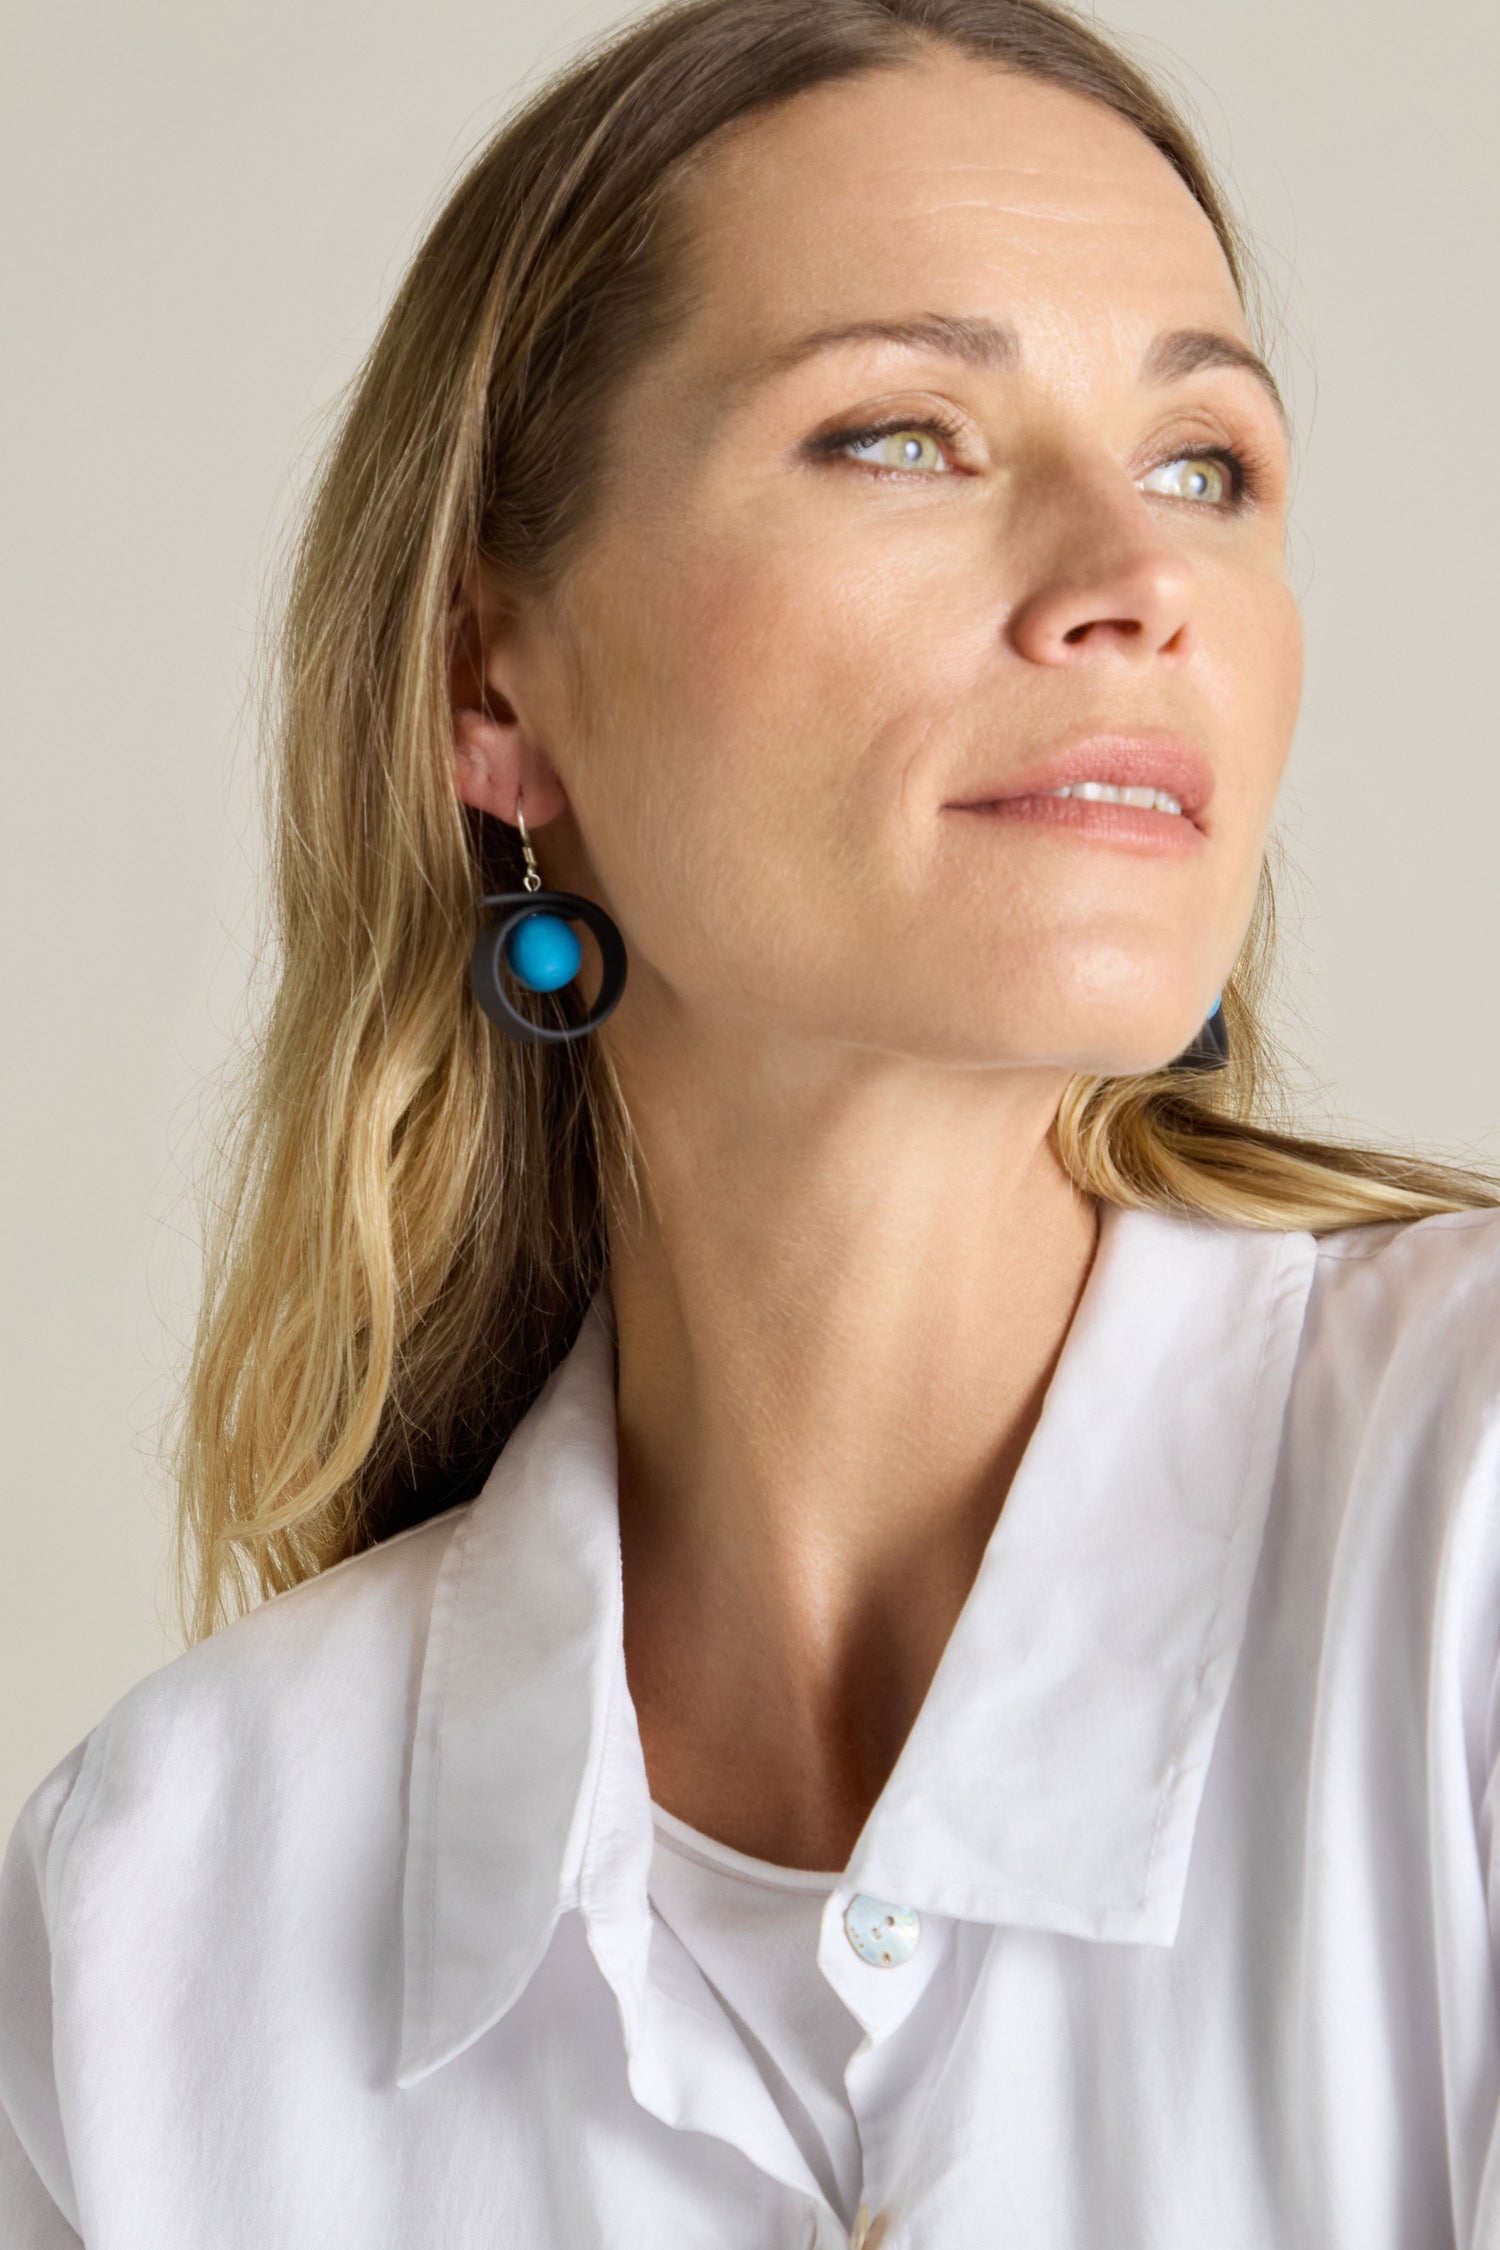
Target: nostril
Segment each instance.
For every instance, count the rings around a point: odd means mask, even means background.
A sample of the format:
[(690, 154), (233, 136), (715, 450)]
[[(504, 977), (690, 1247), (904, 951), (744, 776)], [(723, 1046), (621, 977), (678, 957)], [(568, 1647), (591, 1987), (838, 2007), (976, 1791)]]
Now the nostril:
[(1065, 643), (1075, 644), (1104, 625), (1120, 635), (1137, 636), (1143, 631), (1142, 621), (1136, 619), (1122, 619), (1106, 620), (1092, 619), (1067, 630), (1062, 637)]

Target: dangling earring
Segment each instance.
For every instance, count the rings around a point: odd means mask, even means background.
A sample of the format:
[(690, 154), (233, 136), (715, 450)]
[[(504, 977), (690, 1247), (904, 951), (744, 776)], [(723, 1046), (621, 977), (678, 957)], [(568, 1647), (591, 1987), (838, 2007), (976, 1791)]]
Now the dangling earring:
[[(526, 868), (522, 892), (486, 895), (479, 906), (502, 908), (500, 919), (482, 926), (471, 953), (470, 984), (480, 1008), (502, 1031), (524, 1043), (549, 1043), (580, 1038), (601, 1024), (618, 1003), (624, 989), (627, 963), (622, 935), (612, 917), (594, 902), (577, 894), (545, 889), (521, 812), (521, 793), (517, 793), (517, 821)], [(535, 1024), (516, 1009), (505, 991), (501, 965), (525, 990), (553, 991), (570, 982), (581, 966), (581, 947), (569, 923), (583, 920), (598, 941), (603, 960), (603, 977), (599, 994), (582, 1022), (566, 1026)]]
[(1205, 1023), (1188, 1047), (1168, 1064), (1167, 1068), (1201, 1071), (1222, 1069), (1230, 1060), (1227, 1027), (1222, 1009), (1222, 990), (1216, 997)]

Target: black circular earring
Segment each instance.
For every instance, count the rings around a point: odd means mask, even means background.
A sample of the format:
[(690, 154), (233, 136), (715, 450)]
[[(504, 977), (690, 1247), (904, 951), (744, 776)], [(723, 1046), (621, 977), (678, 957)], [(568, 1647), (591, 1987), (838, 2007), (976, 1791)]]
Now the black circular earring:
[[(581, 1038), (601, 1024), (617, 1005), (625, 986), (627, 957), (619, 927), (604, 909), (581, 895), (545, 889), (522, 816), (519, 790), (516, 815), (526, 867), (522, 892), (485, 895), (478, 904), (503, 910), (498, 919), (482, 926), (470, 955), (470, 985), (481, 1010), (506, 1034), (524, 1043), (551, 1043)], [(597, 938), (603, 960), (603, 977), (598, 995), (581, 1023), (561, 1026), (534, 1023), (514, 1006), (505, 988), (505, 972), (526, 990), (552, 991), (570, 982), (581, 966), (581, 949), (570, 923), (582, 920)]]
[(1166, 1066), (1170, 1069), (1209, 1071), (1226, 1067), (1230, 1059), (1227, 1026), (1222, 1012), (1222, 991), (1216, 997), (1207, 1019), (1189, 1046)]

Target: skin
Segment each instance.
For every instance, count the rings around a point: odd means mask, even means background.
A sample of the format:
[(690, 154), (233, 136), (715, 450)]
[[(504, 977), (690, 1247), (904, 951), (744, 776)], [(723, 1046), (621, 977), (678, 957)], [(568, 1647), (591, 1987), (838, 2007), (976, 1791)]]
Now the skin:
[[(1159, 330), (1200, 326), (1251, 341), (1213, 230), (1162, 156), (1101, 104), (940, 51), (895, 72), (814, 90), (734, 131), (691, 185), (699, 295), (686, 327), (613, 401), (602, 512), (564, 588), (541, 606), (471, 573), (454, 666), (455, 783), (462, 798), (514, 823), (518, 788), (545, 882), (598, 898), (620, 924), (631, 962), (626, 996), (604, 1028), (640, 1140), (649, 1195), (643, 1220), (612, 1241), (627, 1670), (656, 1801), (735, 1848), (794, 1867), (841, 1869), (910, 1729), (1000, 1512), (1091, 1269), (1098, 1210), (1063, 1174), (1050, 1129), (1069, 1075), (1159, 1065), (1189, 1041), (1238, 953), (1302, 686), (1301, 622), (1285, 576), (1286, 443), (1273, 405), (1249, 372), (1214, 366), (1172, 383), (1142, 381), (1141, 356)], [(1151, 726), (1185, 732), (1207, 757), (1216, 785), (1194, 850), (1172, 855), (951, 809), (1073, 735)], [(1007, 319), (1021, 332), (1020, 365), (999, 371), (881, 344), (846, 345), (746, 390), (735, 379), (776, 344), (833, 321), (940, 314)], [(920, 439), (916, 469), (899, 467), (900, 437), (814, 462), (801, 450), (820, 431), (938, 408), (958, 418), (960, 440)], [(1252, 456), (1259, 491), (1240, 511), (1156, 475), (1221, 444)]]

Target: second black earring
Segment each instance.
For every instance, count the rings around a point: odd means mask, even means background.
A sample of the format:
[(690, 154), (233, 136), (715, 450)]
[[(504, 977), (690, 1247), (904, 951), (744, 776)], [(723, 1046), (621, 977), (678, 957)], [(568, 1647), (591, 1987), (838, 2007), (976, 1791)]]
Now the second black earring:
[(1216, 998), (1205, 1022), (1189, 1046), (1166, 1067), (1173, 1069), (1203, 1071), (1221, 1069), (1230, 1061), (1227, 1028), (1222, 1011), (1222, 991)]

